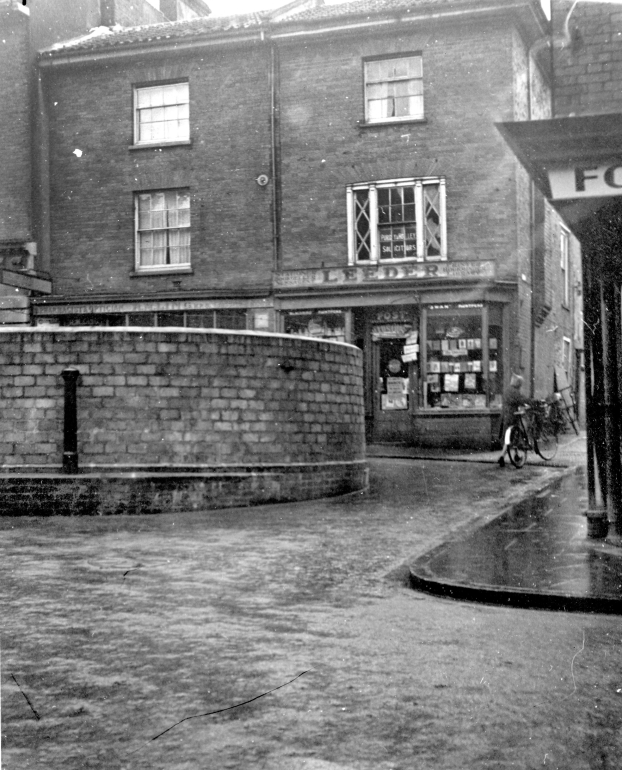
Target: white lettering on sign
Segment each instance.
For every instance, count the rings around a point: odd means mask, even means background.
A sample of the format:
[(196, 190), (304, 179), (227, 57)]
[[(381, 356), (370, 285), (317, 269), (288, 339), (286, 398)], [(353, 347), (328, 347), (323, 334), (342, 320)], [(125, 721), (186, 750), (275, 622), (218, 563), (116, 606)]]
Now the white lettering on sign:
[(550, 169), (548, 173), (552, 200), (622, 196), (622, 159), (605, 165), (596, 165), (582, 164), (574, 167), (561, 169)]

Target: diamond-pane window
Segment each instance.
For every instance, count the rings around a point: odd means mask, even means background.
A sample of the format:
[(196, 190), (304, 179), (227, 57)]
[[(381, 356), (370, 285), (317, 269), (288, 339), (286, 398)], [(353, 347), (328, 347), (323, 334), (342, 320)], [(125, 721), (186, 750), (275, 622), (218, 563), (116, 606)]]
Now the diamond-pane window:
[(424, 214), (425, 224), (425, 234), (424, 257), (440, 257), (442, 253), (442, 236), (440, 202), (440, 189), (432, 185), (427, 185), (423, 187)]
[(355, 225), (356, 261), (368, 261), (371, 255), (370, 224), (370, 208), (368, 190), (359, 190), (355, 192), (354, 200), (355, 214)]
[(349, 190), (350, 219), (352, 230), (350, 240), (350, 263), (356, 263), (404, 260), (446, 260), (445, 229), (445, 185), (443, 179), (417, 179), (354, 185)]

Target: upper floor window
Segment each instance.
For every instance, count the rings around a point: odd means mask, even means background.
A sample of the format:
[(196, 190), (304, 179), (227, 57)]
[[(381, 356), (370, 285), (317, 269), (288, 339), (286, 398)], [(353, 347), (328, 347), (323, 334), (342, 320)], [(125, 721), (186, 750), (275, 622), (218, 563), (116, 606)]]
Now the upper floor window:
[(140, 193), (135, 195), (136, 209), (136, 270), (154, 272), (171, 270), (190, 266), (190, 196), (187, 190), (170, 190), (158, 192)]
[(187, 82), (135, 88), (134, 144), (154, 144), (189, 140), (190, 133), (189, 126), (189, 86)]
[(446, 242), (445, 180), (425, 178), (388, 181), (350, 186), (348, 190), (349, 244), (349, 263), (371, 263), (409, 259), (421, 261), (445, 260), (447, 256)]
[(560, 231), (560, 261), (562, 284), (562, 304), (567, 307), (569, 306), (570, 293), (569, 248), (569, 232), (563, 229)]
[(424, 118), (422, 67), (422, 57), (419, 53), (413, 55), (367, 60), (364, 63), (365, 95), (365, 120), (370, 123)]

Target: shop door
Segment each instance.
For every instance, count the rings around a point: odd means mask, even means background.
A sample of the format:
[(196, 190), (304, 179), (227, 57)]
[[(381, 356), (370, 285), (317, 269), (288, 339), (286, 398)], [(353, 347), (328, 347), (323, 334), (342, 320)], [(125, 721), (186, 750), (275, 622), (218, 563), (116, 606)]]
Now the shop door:
[(381, 339), (373, 342), (373, 365), (375, 377), (374, 409), (372, 435), (372, 441), (411, 441), (413, 428), (411, 413), (413, 405), (412, 400), (414, 396), (416, 371), (414, 363), (405, 363), (402, 359), (406, 338), (396, 338), (394, 339)]

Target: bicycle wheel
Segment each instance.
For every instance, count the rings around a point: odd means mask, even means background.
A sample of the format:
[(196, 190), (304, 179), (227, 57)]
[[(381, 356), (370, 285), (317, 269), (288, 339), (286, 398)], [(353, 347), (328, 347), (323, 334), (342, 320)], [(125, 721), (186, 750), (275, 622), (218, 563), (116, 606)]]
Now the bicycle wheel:
[(508, 448), (508, 453), (511, 463), (517, 468), (521, 468), (525, 463), (527, 456), (527, 449), (525, 437), (519, 427), (515, 426), (511, 430)]
[(553, 425), (548, 424), (544, 424), (541, 428), (535, 440), (535, 449), (538, 455), (546, 461), (553, 459), (557, 452), (558, 448), (558, 437)]

